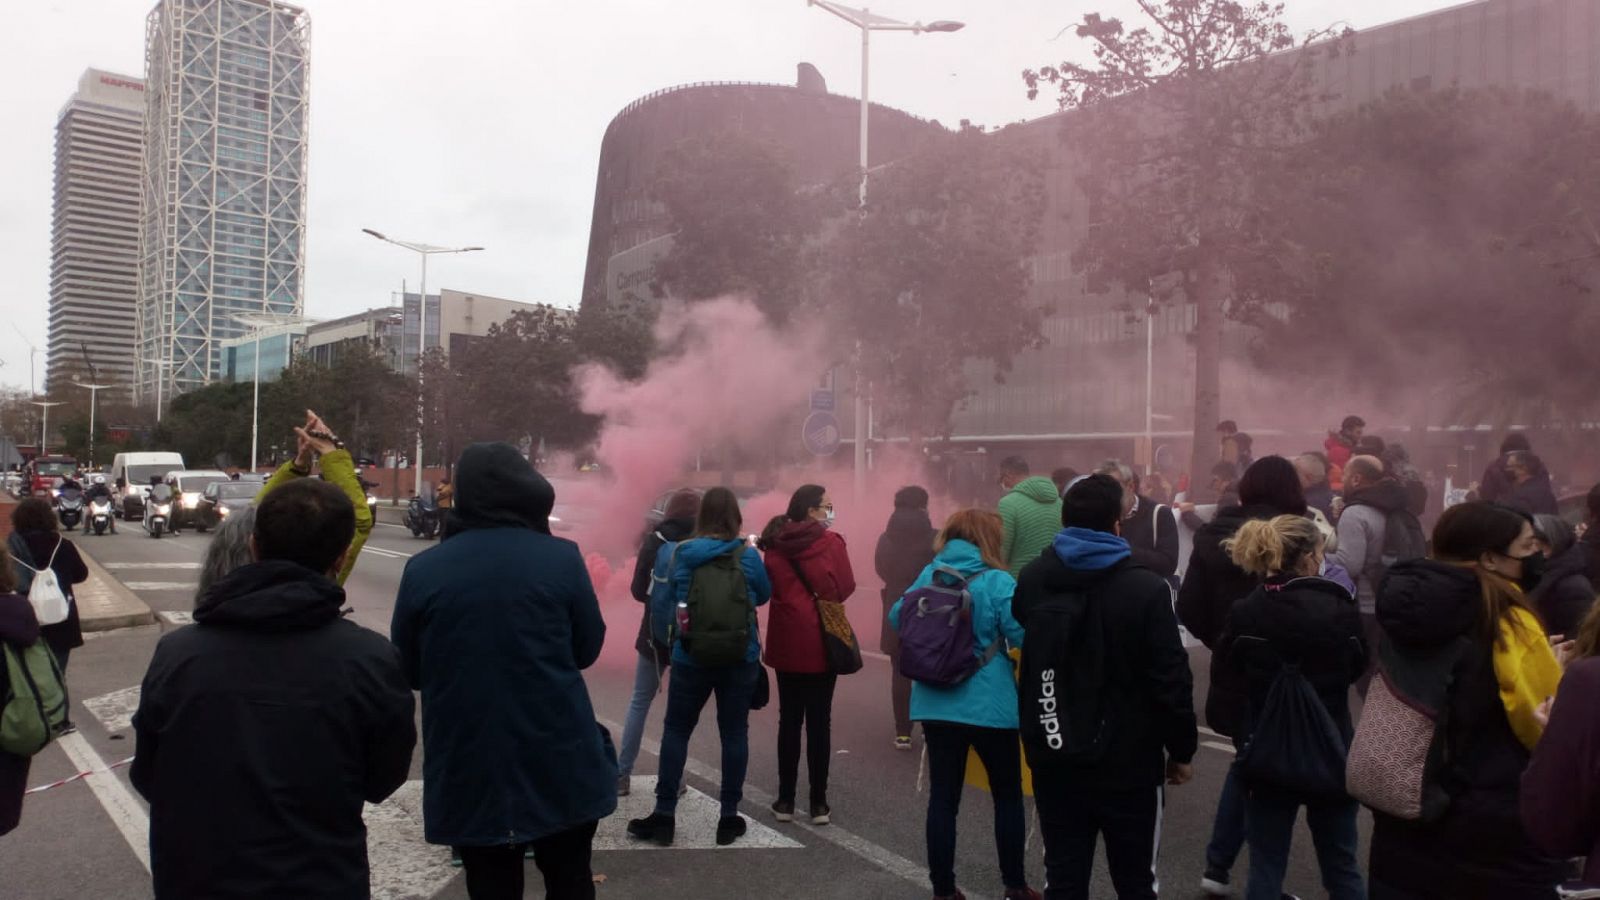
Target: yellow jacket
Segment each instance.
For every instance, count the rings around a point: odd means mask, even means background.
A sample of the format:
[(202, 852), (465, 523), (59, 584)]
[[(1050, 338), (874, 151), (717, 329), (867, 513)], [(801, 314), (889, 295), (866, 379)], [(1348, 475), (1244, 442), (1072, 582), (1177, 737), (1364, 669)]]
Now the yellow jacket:
[(1525, 747), (1532, 751), (1542, 735), (1543, 728), (1534, 716), (1535, 711), (1545, 700), (1555, 696), (1562, 675), (1562, 671), (1543, 629), (1534, 615), (1522, 608), (1514, 608), (1498, 623), (1499, 639), (1494, 646), (1493, 659), (1501, 699), (1514, 734)]
[[(354, 461), (348, 450), (336, 450), (320, 457), (321, 474), (324, 479), (344, 491), (354, 505), (355, 519), (355, 533), (343, 567), (336, 580), (342, 586), (353, 569), (358, 556), (373, 528), (373, 517), (366, 500), (366, 494), (357, 475)], [(295, 471), (292, 460), (282, 465), (270, 478), (256, 497), (257, 505), (271, 491), (299, 477), (306, 477)]]

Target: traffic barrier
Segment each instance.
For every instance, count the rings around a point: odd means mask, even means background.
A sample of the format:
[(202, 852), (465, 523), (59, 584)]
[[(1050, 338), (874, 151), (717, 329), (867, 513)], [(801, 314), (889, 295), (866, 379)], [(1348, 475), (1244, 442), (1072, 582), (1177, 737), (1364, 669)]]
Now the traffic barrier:
[(131, 764), (133, 757), (128, 758), (112, 764), (103, 769), (82, 771), (57, 781), (31, 788), (25, 791), (24, 795), (30, 795), (45, 792), (86, 778), (93, 774), (100, 772), (108, 773), (114, 770)]

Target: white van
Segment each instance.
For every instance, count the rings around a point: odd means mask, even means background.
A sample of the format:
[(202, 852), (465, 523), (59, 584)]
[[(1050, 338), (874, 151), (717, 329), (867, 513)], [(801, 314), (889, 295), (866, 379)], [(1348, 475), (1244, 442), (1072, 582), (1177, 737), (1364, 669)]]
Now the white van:
[(110, 473), (110, 479), (116, 492), (119, 512), (125, 520), (142, 519), (145, 499), (149, 492), (153, 478), (164, 479), (168, 472), (185, 469), (185, 464), (181, 454), (174, 452), (131, 452), (115, 454)]

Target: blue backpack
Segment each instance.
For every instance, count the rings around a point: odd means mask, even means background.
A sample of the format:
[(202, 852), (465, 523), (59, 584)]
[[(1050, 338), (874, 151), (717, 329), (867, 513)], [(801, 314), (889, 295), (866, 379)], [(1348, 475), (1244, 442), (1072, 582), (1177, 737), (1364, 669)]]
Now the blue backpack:
[(656, 644), (670, 647), (672, 642), (676, 599), (671, 577), (675, 562), (679, 542), (663, 542), (657, 551), (651, 575), (650, 606), (651, 637)]
[(938, 566), (928, 584), (906, 594), (902, 600), (899, 621), (899, 671), (902, 676), (933, 687), (953, 687), (969, 679), (999, 653), (1005, 640), (1001, 634), (980, 655), (976, 649), (973, 621), (973, 603), (967, 576), (954, 568)]

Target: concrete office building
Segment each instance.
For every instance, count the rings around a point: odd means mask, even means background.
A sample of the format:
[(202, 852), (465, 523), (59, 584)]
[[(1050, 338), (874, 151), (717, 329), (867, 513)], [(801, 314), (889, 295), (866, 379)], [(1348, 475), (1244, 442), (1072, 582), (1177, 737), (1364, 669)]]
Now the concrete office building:
[(210, 382), (223, 374), (222, 341), (245, 335), (253, 327), (235, 318), (242, 314), (297, 317), (303, 313), (306, 154), (307, 150), (309, 19), (303, 9), (275, 0), (161, 0), (147, 18), (147, 104), (139, 324), (138, 399), (158, 405), (175, 394)]
[(399, 365), (397, 370), (404, 374), (415, 374), (419, 345), (429, 350), (440, 348), (448, 359), (467, 350), (474, 339), (485, 336), (491, 326), (505, 321), (518, 311), (533, 311), (541, 305), (478, 295), (444, 288), (439, 294), (430, 294), (427, 299), (425, 344), (419, 340), (418, 318), (419, 294), (406, 292), (403, 296), (401, 345), (398, 352)]
[[(1032, 144), (1044, 155), (1046, 206), (1037, 249), (1025, 260), (1033, 275), (1030, 299), (1050, 311), (1043, 324), (1046, 346), (1019, 354), (1004, 384), (995, 384), (990, 366), (973, 364), (966, 374), (976, 393), (953, 416), (953, 441), (968, 448), (984, 447), (994, 456), (1038, 448), (1036, 465), (1044, 466), (1056, 448), (1071, 447), (1070, 457), (1081, 462), (1106, 454), (1130, 455), (1145, 426), (1146, 321), (1141, 298), (1091, 292), (1070, 261), (1088, 223), (1077, 179), (1082, 158), (1061, 130), (1071, 113), (1056, 113), (1004, 128), (990, 138)], [(608, 128), (602, 146), (583, 302), (641, 298), (655, 260), (670, 247), (669, 226), (649, 199), (649, 179), (664, 151), (684, 136), (728, 129), (755, 131), (789, 143), (809, 178), (854, 164), (857, 100), (783, 86), (693, 85), (653, 93), (622, 110)], [(1379, 98), (1392, 88), (1434, 89), (1498, 85), (1546, 90), (1591, 112), (1600, 110), (1600, 4), (1590, 0), (1480, 0), (1359, 32), (1354, 53), (1318, 63), (1315, 79), (1333, 98), (1329, 110), (1348, 109)], [(1180, 457), (1192, 428), (1194, 307), (1178, 305), (1158, 310), (1149, 325), (1154, 338), (1152, 398), (1157, 446), (1167, 441)], [(881, 165), (942, 137), (943, 130), (893, 109), (872, 108), (872, 165)], [(1248, 372), (1225, 373), (1225, 394), (1247, 388)], [(1227, 338), (1241, 352), (1249, 334), (1235, 329)], [(841, 410), (848, 442), (851, 415)], [(832, 154), (814, 168), (804, 161)]]
[(301, 344), (300, 352), (310, 361), (319, 365), (331, 366), (347, 353), (359, 349), (370, 349), (389, 362), (391, 368), (400, 372), (400, 359), (402, 310), (397, 307), (380, 307), (352, 315), (317, 323), (308, 330)]
[(47, 383), (52, 389), (74, 378), (92, 378), (126, 392), (133, 386), (136, 350), (135, 314), (138, 296), (140, 185), (144, 133), (145, 89), (141, 79), (89, 68), (59, 115), (56, 128), (47, 368)]

